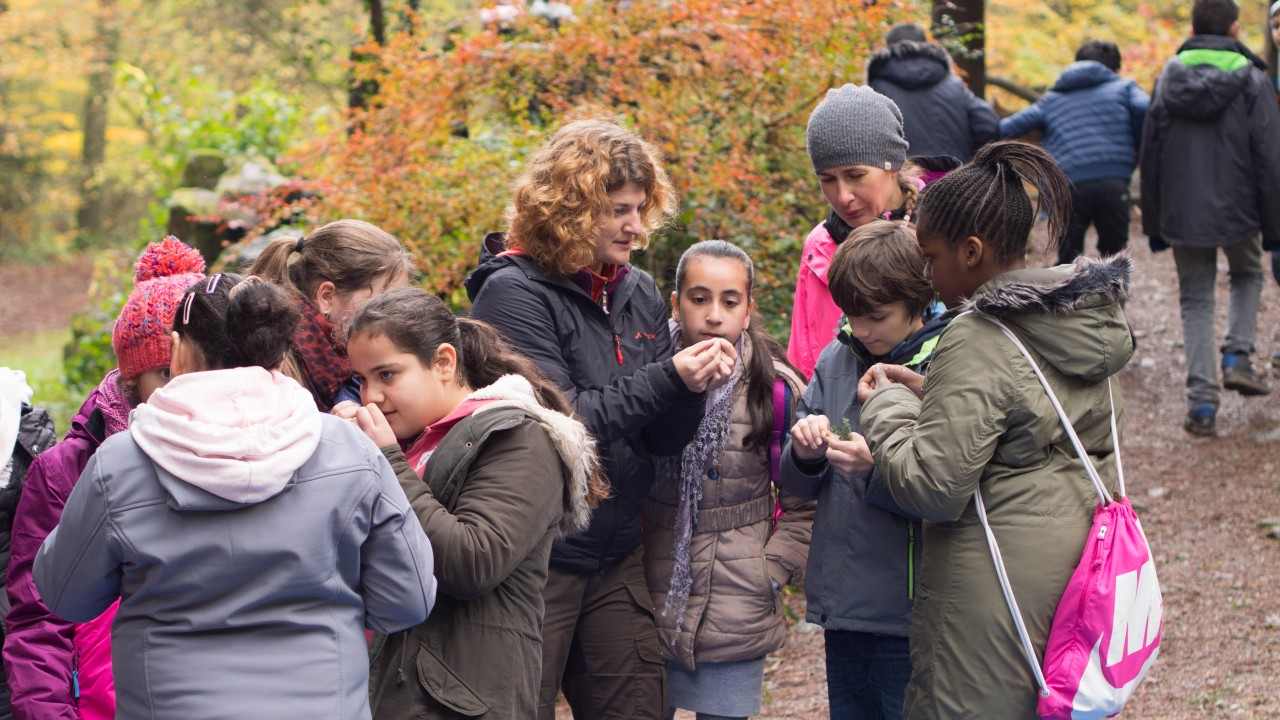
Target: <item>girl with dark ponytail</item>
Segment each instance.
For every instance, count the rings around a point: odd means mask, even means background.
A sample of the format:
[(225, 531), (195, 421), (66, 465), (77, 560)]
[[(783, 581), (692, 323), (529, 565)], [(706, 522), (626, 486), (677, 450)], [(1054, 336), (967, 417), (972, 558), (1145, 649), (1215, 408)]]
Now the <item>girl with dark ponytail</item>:
[(365, 627), (388, 633), (423, 622), (436, 597), (431, 548), (388, 464), (352, 424), (316, 412), (310, 392), (279, 371), (299, 318), (291, 298), (271, 283), (232, 274), (214, 274), (187, 288), (173, 314), (171, 381), (134, 410), (130, 427), (102, 444), (69, 497), (59, 526), (43, 545), (34, 565), (35, 582), (53, 613), (75, 621), (90, 619), (120, 597), (112, 632), (118, 717), (199, 717), (214, 707), (229, 716), (368, 718)]
[(357, 423), (389, 459), (440, 561), (435, 570), (443, 591), (431, 622), (375, 640), (371, 693), (373, 718), (535, 718), (542, 659), (543, 594), (553, 539), (585, 530), (595, 505), (607, 495), (592, 438), (556, 386), (531, 361), (515, 353), (497, 331), (482, 321), (455, 317), (437, 297), (419, 289), (396, 289), (370, 301), (354, 316), (349, 335), (349, 358), (362, 386), (362, 406), (344, 402), (332, 412)]
[[(919, 206), (917, 236), (936, 291), (949, 308), (962, 310), (940, 337), (926, 380), (901, 366), (874, 365), (859, 382), (862, 430), (893, 498), (905, 510), (923, 518), (924, 551), (910, 634), (912, 675), (907, 691), (906, 717), (915, 720), (967, 717), (1037, 718), (1037, 684), (1005, 602), (982, 527), (975, 516), (975, 490), (980, 492), (1036, 656), (1043, 656), (1056, 607), (1081, 556), (1097, 500), (1054, 407), (1026, 357), (995, 321), (1004, 324), (1033, 355), (1103, 480), (1110, 488), (1117, 482), (1112, 417), (1123, 409), (1116, 375), (1132, 356), (1133, 343), (1122, 306), (1128, 295), (1131, 264), (1124, 254), (1100, 262), (1080, 256), (1072, 267), (1028, 268), (1024, 259), (1038, 206), (1047, 207), (1051, 248), (1063, 239), (1070, 213), (1068, 180), (1046, 152), (1020, 142), (999, 142), (982, 147), (971, 162), (926, 188)], [(1023, 183), (1035, 187), (1039, 198), (1033, 206)]]
[(376, 226), (360, 220), (344, 219), (331, 222), (297, 238), (281, 237), (271, 242), (254, 261), (249, 272), (280, 287), (290, 296), (301, 315), (282, 370), (312, 392), (317, 408), (326, 412), (339, 401), (358, 399), (359, 388), (352, 380), (345, 349), (347, 325), (363, 302), (390, 289), (406, 286), (415, 270), (413, 259), (397, 238)]
[[(775, 520), (774, 459), (780, 457), (782, 440), (795, 418), (792, 409), (805, 392), (805, 381), (755, 315), (753, 262), (740, 247), (719, 239), (691, 246), (679, 260), (671, 301), (674, 315), (669, 330), (677, 350), (715, 337), (733, 344), (738, 360), (727, 383), (708, 392), (705, 414), (692, 441), (677, 456), (657, 458), (657, 475), (645, 506), (644, 560), (649, 587), (658, 608), (657, 626), (667, 665), (670, 707), (695, 711), (699, 717), (743, 718), (760, 713), (765, 655), (781, 647), (787, 634), (784, 614), (777, 609), (780, 588), (804, 579), (816, 502), (780, 491), (777, 497), (785, 513)], [(735, 571), (752, 563), (766, 566), (767, 573)]]

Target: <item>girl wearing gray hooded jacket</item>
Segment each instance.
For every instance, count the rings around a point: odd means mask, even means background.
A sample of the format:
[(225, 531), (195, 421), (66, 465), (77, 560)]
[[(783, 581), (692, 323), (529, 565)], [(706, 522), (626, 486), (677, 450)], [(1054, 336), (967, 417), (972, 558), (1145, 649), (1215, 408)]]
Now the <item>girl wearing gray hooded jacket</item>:
[(421, 622), (431, 610), (436, 592), (431, 548), (387, 462), (353, 424), (316, 412), (310, 393), (277, 370), (299, 319), (293, 304), (274, 286), (228, 274), (212, 276), (187, 289), (174, 320), (171, 382), (135, 411), (130, 429), (104, 441), (70, 495), (59, 525), (43, 544), (34, 566), (35, 583), (51, 612), (78, 623), (97, 616), (119, 596), (122, 600), (111, 632), (118, 717), (209, 718), (283, 717), (370, 718), (364, 627), (389, 633)]

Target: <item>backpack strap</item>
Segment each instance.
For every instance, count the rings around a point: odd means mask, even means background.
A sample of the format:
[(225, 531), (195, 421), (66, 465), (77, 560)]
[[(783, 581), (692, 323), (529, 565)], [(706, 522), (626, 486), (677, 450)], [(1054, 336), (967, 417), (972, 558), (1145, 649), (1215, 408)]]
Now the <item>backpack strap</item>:
[(789, 429), (788, 420), (791, 415), (791, 389), (784, 376), (779, 375), (774, 381), (773, 394), (774, 424), (769, 446), (771, 480), (776, 484), (780, 476), (780, 464), (783, 442)]
[(783, 445), (789, 429), (789, 420), (792, 416), (791, 407), (792, 394), (790, 386), (785, 377), (780, 375), (775, 378), (773, 392), (774, 425), (769, 444), (770, 471), (773, 488), (774, 506), (771, 518), (771, 532), (776, 531), (779, 518), (784, 514), (777, 489), (780, 476), (780, 464)]
[[(1014, 622), (1025, 654), (1040, 690), (1041, 697), (1050, 697), (1050, 691), (1036, 656), (1021, 613), (1018, 607), (997, 542), (989, 523), (979, 485), (974, 491), (975, 508), (984, 531), (1004, 597)], [(1109, 505), (1113, 502), (1085, 449), (1060, 403), (1040, 368), (1019, 338), (1005, 325), (997, 319), (986, 315), (977, 315), (985, 320), (994, 324), (1013, 342), (1030, 364), (1058, 415), (1064, 429), (1070, 439), (1103, 506)], [(1110, 377), (1107, 382), (1111, 413), (1110, 421), (1118, 479), (1117, 487), (1120, 495), (1124, 494), (1112, 384)]]

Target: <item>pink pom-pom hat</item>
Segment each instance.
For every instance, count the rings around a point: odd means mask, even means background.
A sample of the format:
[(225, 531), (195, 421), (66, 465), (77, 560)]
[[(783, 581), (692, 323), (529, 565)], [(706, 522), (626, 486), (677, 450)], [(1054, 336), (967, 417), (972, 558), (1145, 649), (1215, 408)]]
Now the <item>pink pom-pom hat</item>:
[(112, 336), (112, 344), (123, 379), (132, 379), (147, 371), (170, 364), (170, 338), (175, 312), (187, 288), (204, 277), (205, 264), (199, 252), (169, 235), (162, 242), (149, 244), (136, 263), (135, 287), (116, 320)]

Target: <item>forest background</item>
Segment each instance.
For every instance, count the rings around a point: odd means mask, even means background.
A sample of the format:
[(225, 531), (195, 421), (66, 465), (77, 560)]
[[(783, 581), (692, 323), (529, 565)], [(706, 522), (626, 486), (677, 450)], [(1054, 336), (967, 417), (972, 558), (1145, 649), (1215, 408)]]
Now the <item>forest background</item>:
[[(57, 263), (74, 256), (93, 260), (92, 308), (56, 338), (33, 343), (52, 365), (36, 372), (42, 397), (72, 402), (110, 366), (109, 325), (131, 282), (131, 260), (142, 246), (164, 235), (170, 201), (192, 156), (213, 152), (233, 166), (247, 160), (292, 179), (287, 188), (253, 207), (261, 232), (284, 220), (306, 229), (344, 216), (368, 220), (399, 236), (418, 258), (422, 285), (462, 311), (467, 303), (460, 283), (474, 263), (482, 234), (502, 228), (510, 181), (545, 134), (566, 119), (588, 116), (616, 117), (661, 147), (682, 200), (679, 218), (634, 260), (665, 284), (681, 251), (697, 239), (728, 238), (757, 259), (758, 300), (771, 329), (785, 340), (799, 247), (826, 210), (803, 147), (806, 117), (828, 87), (864, 80), (866, 62), (892, 23), (910, 20), (929, 26), (929, 3), (867, 1), (822, 4), (796, 0), (574, 1), (575, 20), (554, 26), (526, 14), (501, 32), (480, 22), (480, 2), (442, 0), (245, 0), (0, 0), (0, 262)], [(1005, 115), (1028, 101), (995, 85), (1044, 91), (1087, 38), (1112, 39), (1124, 50), (1124, 73), (1149, 90), (1160, 67), (1189, 32), (1189, 0), (987, 0), (985, 31), (989, 100)], [(1242, 40), (1261, 54), (1264, 44), (1265, 3), (1245, 3)], [(962, 30), (942, 39), (953, 53), (964, 54)], [(226, 198), (211, 214), (234, 217), (237, 198)]]

